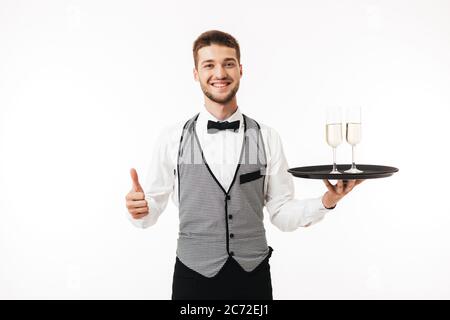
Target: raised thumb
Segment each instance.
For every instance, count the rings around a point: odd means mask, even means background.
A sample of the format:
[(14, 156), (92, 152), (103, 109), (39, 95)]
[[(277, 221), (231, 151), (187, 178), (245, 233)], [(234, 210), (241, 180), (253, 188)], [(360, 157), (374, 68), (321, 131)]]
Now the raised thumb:
[(132, 180), (133, 186), (133, 190), (136, 192), (143, 192), (143, 190), (140, 184), (138, 179), (138, 175), (135, 169), (133, 167), (130, 171), (130, 173)]

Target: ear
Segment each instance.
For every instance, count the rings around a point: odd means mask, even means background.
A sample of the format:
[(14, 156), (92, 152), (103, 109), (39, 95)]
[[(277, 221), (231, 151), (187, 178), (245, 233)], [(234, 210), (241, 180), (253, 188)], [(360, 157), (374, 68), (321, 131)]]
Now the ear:
[(239, 65), (240, 69), (240, 79), (242, 77), (243, 73), (242, 69), (243, 71), (242, 66), (242, 64)]
[(199, 82), (197, 81), (199, 81), (198, 72), (194, 66), (193, 71), (193, 73), (195, 81)]

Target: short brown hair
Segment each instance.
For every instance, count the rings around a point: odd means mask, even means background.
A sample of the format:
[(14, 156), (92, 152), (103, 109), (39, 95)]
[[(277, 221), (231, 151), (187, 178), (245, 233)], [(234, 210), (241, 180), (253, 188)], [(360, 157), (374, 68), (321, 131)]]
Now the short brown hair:
[(203, 33), (196, 39), (193, 45), (193, 53), (195, 68), (197, 68), (198, 58), (198, 52), (201, 48), (215, 44), (221, 45), (235, 49), (238, 62), (240, 63), (240, 49), (239, 45), (237, 41), (234, 37), (227, 33), (217, 30), (211, 30)]

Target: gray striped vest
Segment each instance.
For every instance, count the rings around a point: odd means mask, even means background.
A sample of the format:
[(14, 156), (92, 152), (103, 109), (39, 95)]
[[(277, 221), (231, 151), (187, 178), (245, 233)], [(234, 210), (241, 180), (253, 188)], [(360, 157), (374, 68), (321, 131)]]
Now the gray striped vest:
[(213, 277), (218, 273), (229, 257), (235, 259), (244, 270), (249, 272), (256, 268), (269, 254), (263, 221), (264, 191), (264, 182), (266, 170), (266, 156), (259, 124), (255, 120), (243, 115), (244, 127), (244, 140), (233, 180), (228, 190), (224, 189), (213, 174), (204, 157), (202, 149), (195, 130), (198, 114), (185, 123), (180, 142), (177, 165), (178, 177), (179, 212), (180, 229), (177, 245), (177, 257), (188, 267), (206, 277)]

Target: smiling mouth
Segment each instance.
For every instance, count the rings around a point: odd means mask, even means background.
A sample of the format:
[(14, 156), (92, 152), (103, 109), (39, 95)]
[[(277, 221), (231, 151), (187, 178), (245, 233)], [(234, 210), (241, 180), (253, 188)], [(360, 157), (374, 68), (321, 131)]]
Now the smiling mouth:
[(213, 83), (211, 83), (209, 84), (215, 88), (218, 88), (219, 89), (228, 87), (231, 83), (232, 82), (217, 82)]

